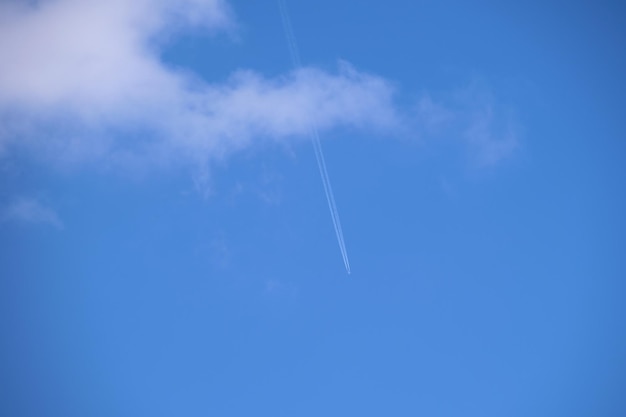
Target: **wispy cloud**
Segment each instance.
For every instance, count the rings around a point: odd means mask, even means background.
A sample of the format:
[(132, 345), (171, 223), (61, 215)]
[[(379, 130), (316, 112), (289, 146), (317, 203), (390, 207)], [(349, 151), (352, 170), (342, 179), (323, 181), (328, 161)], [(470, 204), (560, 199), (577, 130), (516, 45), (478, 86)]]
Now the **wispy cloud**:
[(519, 146), (518, 137), (514, 123), (506, 116), (500, 116), (504, 119), (499, 120), (495, 117), (493, 105), (485, 104), (477, 109), (469, 116), (468, 124), (464, 132), (464, 136), (473, 153), (476, 162), (483, 166), (492, 166), (511, 156)]
[(259, 140), (280, 140), (305, 135), (314, 122), (321, 130), (343, 125), (359, 128), (386, 128), (396, 123), (391, 84), (381, 77), (361, 72), (343, 61), (334, 73), (306, 67), (276, 78), (268, 78), (254, 71), (238, 71), (222, 82), (210, 83), (189, 72), (166, 65), (159, 57), (160, 49), (171, 34), (190, 29), (231, 30), (237, 25), (228, 6), (223, 0), (51, 0), (44, 2), (4, 2), (0, 7), (0, 124), (0, 148), (25, 147), (54, 157), (75, 160), (106, 158), (108, 162), (142, 160), (204, 159), (222, 156), (253, 144)]
[(273, 298), (280, 298), (289, 300), (293, 301), (297, 299), (299, 291), (297, 286), (291, 283), (287, 283), (276, 279), (270, 279), (265, 281), (264, 290), (264, 294)]
[(40, 224), (52, 226), (58, 229), (62, 229), (65, 227), (56, 212), (35, 199), (31, 198), (19, 198), (7, 205), (2, 211), (1, 219), (4, 221), (34, 224)]
[(510, 157), (519, 146), (519, 132), (513, 117), (506, 110), (503, 106), (498, 104), (494, 96), (489, 89), (475, 82), (466, 88), (458, 90), (451, 94), (444, 94), (436, 99), (426, 93), (417, 104), (417, 117), (419, 121), (419, 128), (426, 137), (447, 138), (459, 141), (467, 147), (472, 162), (478, 166), (486, 167), (493, 166)]

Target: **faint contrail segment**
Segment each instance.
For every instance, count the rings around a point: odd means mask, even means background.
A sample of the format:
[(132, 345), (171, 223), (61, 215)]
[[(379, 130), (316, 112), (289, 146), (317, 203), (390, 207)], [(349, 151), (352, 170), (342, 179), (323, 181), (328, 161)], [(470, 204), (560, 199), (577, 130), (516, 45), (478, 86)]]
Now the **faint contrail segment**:
[[(316, 159), (327, 200), (332, 220), (341, 253), (347, 272), (350, 273), (350, 266), (338, 212), (333, 193), (318, 132), (316, 126), (312, 124), (310, 132), (310, 136), (315, 152)], [(288, 12), (286, 7), (285, 0), (278, 0), (283, 25), (288, 46), (294, 68), (297, 69), (301, 67), (301, 63), (298, 48)]]

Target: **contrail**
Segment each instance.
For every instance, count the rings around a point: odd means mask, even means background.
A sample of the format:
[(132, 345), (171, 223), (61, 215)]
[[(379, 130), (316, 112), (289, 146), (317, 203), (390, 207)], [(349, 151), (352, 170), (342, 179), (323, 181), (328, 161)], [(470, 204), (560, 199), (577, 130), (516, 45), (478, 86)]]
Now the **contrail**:
[[(346, 269), (349, 275), (351, 273), (350, 266), (338, 212), (333, 193), (319, 136), (317, 129), (313, 124), (309, 135), (313, 144), (318, 167), (326, 196), (333, 224), (343, 260)], [(285, 0), (278, 0), (284, 30), (293, 66), (295, 70), (301, 67), (299, 51), (289, 15), (286, 7)]]

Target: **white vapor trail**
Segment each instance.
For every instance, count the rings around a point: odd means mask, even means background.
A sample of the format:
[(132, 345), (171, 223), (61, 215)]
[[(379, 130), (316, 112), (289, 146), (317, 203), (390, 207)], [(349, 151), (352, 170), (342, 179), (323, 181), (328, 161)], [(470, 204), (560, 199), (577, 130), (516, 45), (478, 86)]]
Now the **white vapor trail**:
[[(318, 132), (316, 127), (312, 126), (310, 132), (310, 136), (315, 152), (318, 167), (322, 181), (328, 204), (333, 224), (343, 260), (346, 269), (349, 275), (351, 271), (338, 211), (336, 205), (332, 188), (326, 165), (325, 159)], [(278, 0), (281, 15), (286, 38), (293, 66), (296, 70), (301, 67), (299, 51), (285, 2), (285, 0)]]

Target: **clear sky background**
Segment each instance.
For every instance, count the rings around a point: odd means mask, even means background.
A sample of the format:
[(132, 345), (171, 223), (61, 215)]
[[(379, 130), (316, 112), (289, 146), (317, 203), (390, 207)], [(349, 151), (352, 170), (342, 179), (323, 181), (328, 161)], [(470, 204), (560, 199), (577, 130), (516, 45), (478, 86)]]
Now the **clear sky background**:
[[(287, 2), (304, 67), (293, 71), (276, 1), (160, 0), (55, 0), (31, 2), (8, 0), (0, 6), (0, 416), (271, 416), (616, 417), (626, 415), (626, 106), (626, 11), (619, 1), (367, 1), (327, 0)], [(352, 268), (350, 276), (344, 269), (307, 130), (313, 123), (319, 127)]]

